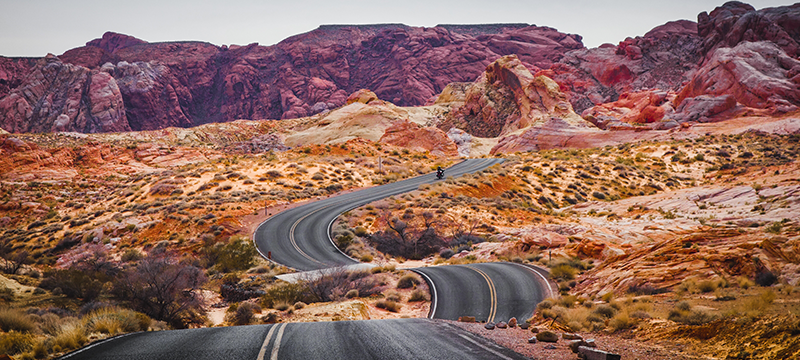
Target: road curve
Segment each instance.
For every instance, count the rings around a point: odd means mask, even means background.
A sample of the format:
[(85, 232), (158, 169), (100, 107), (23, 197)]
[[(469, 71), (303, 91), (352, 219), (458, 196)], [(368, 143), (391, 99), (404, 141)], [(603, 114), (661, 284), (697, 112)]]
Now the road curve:
[(484, 263), (416, 268), (411, 270), (421, 274), (429, 284), (433, 298), (429, 318), (455, 320), (462, 316), (475, 316), (477, 321), (508, 321), (512, 316), (522, 321), (531, 317), (537, 303), (555, 294), (542, 270), (514, 263)]
[(208, 359), (247, 360), (272, 360), (317, 359), (336, 360), (359, 359), (391, 359), (395, 360), (428, 359), (456, 360), (465, 359), (495, 359), (514, 360), (527, 358), (450, 324), (423, 319), (395, 319), (375, 321), (350, 321), (261, 325), (133, 333), (93, 345), (67, 355), (60, 359), (79, 360), (87, 359), (102, 360), (204, 360)]
[[(438, 181), (432, 173), (389, 184), (374, 187), (302, 205), (276, 214), (260, 224), (254, 234), (254, 241), (260, 253), (271, 260), (278, 263), (300, 271), (307, 271), (354, 264), (359, 262), (341, 253), (330, 240), (328, 232), (330, 224), (343, 212), (387, 197), (415, 190), (422, 184), (429, 184)], [(457, 176), (482, 170), (495, 164), (501, 163), (503, 159), (490, 158), (466, 160), (446, 169), (446, 176)]]

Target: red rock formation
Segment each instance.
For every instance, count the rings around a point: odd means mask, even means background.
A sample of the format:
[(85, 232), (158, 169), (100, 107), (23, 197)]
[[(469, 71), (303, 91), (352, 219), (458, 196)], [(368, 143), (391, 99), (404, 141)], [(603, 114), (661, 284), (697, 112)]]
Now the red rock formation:
[(599, 104), (616, 101), (622, 93), (633, 93), (650, 89), (658, 89), (666, 91), (677, 91), (684, 83), (688, 81), (700, 62), (699, 46), (701, 39), (697, 34), (696, 24), (690, 21), (678, 20), (656, 27), (642, 37), (628, 38), (616, 45), (604, 44), (597, 48), (576, 50), (568, 53), (557, 63), (536, 75), (548, 76), (560, 84), (562, 91), (566, 92), (575, 110), (580, 112)]
[(800, 3), (789, 6), (762, 9), (757, 11), (750, 5), (736, 1), (730, 1), (715, 9), (710, 13), (703, 12), (698, 15), (698, 33), (703, 39), (702, 46), (703, 56), (713, 55), (715, 49), (723, 47), (734, 47), (743, 42), (769, 41), (776, 44), (787, 54), (792, 57), (800, 56), (800, 7)]
[(379, 142), (411, 149), (417, 151), (430, 151), (433, 155), (440, 156), (454, 156), (458, 155), (458, 150), (454, 142), (441, 130), (435, 127), (423, 127), (417, 124), (407, 121), (398, 122), (387, 128)]
[(776, 111), (785, 112), (796, 110), (800, 102), (800, 61), (789, 56), (778, 46), (771, 42), (743, 42), (732, 48), (719, 47), (709, 57), (690, 82), (680, 93), (676, 101), (677, 106), (685, 99), (703, 95), (712, 96), (732, 96), (735, 101), (745, 106), (760, 109), (769, 108)]
[(609, 127), (613, 127), (615, 122), (620, 121), (624, 123), (630, 123), (641, 124), (658, 122), (663, 119), (665, 114), (673, 112), (671, 101), (676, 95), (665, 91), (651, 91), (653, 90), (631, 93), (623, 93), (617, 101), (598, 105), (584, 111), (581, 115), (599, 127), (605, 129)]
[[(571, 122), (584, 122), (573, 111), (565, 95), (561, 93), (557, 84), (546, 76), (533, 76), (530, 72), (514, 54), (499, 59), (487, 66), (486, 71), (474, 84), (460, 88), (465, 91), (464, 95), (446, 95), (447, 99), (442, 101), (451, 101), (451, 96), (464, 104), (454, 109), (446, 120), (438, 126), (443, 129), (458, 128), (478, 137), (497, 137), (543, 122), (553, 115), (567, 119)], [(456, 87), (451, 87), (447, 94), (457, 91)]]
[[(135, 130), (159, 129), (168, 126), (188, 126), (241, 119), (272, 119), (308, 116), (344, 105), (348, 94), (362, 88), (373, 90), (379, 97), (400, 105), (422, 105), (452, 81), (473, 81), (488, 63), (503, 55), (517, 53), (527, 65), (546, 66), (560, 59), (566, 51), (582, 48), (579, 36), (563, 34), (551, 28), (530, 26), (524, 24), (448, 26), (421, 28), (391, 25), (323, 26), (313, 31), (289, 38), (274, 46), (219, 46), (198, 42), (149, 43), (123, 34), (107, 33), (83, 47), (68, 51), (61, 56), (63, 62), (105, 72), (117, 79), (126, 108), (130, 127)], [(28, 71), (23, 67), (15, 70), (5, 83), (0, 71), (0, 97), (5, 85), (9, 90), (18, 87)], [(37, 125), (32, 131), (49, 131)]]
[(38, 61), (31, 74), (27, 76), (23, 85), (15, 89), (8, 95), (0, 100), (0, 126), (10, 132), (33, 132), (74, 131), (87, 133), (129, 131), (129, 126), (125, 116), (125, 107), (116, 81), (107, 73), (61, 62), (56, 56), (50, 55)]

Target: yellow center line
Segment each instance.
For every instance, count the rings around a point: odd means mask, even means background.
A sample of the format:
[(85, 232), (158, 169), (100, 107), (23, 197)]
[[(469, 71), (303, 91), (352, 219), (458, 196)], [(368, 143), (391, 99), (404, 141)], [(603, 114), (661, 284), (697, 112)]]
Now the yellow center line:
[(268, 346), (273, 334), (275, 330), (280, 325), (272, 325), (270, 329), (259, 352), (257, 359), (258, 360), (264, 360), (265, 358), (266, 350)]
[(270, 360), (277, 360), (278, 358), (279, 349), (281, 344), (282, 339), (287, 323), (282, 323), (280, 328), (276, 337), (276, 339), (272, 349)]
[(489, 287), (490, 293), (490, 308), (489, 315), (486, 322), (493, 322), (496, 315), (497, 309), (497, 300), (496, 289), (492, 280), (486, 273), (479, 269), (472, 266), (467, 265), (466, 267), (470, 268), (478, 273), (486, 280)]

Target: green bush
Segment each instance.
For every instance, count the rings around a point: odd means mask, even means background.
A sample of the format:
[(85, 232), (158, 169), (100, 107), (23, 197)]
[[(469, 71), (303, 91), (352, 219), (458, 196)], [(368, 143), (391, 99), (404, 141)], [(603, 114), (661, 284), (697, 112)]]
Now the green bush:
[(247, 238), (235, 237), (230, 240), (228, 244), (224, 245), (219, 251), (216, 265), (219, 270), (223, 272), (227, 272), (248, 269), (254, 265), (256, 260), (258, 253), (254, 245)]
[(593, 309), (592, 313), (603, 317), (609, 319), (613, 317), (615, 315), (616, 311), (613, 307), (607, 304), (603, 304), (598, 306)]

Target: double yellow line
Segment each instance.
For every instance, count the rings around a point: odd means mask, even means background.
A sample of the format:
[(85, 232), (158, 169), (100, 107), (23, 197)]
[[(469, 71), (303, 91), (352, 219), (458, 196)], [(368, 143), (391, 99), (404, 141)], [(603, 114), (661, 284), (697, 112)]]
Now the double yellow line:
[(494, 284), (491, 278), (483, 271), (477, 268), (472, 266), (467, 265), (465, 266), (476, 272), (483, 277), (486, 281), (489, 287), (490, 293), (490, 308), (489, 315), (486, 322), (494, 322), (497, 311), (497, 302), (498, 304), (497, 296), (497, 292)]

